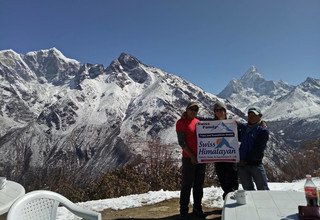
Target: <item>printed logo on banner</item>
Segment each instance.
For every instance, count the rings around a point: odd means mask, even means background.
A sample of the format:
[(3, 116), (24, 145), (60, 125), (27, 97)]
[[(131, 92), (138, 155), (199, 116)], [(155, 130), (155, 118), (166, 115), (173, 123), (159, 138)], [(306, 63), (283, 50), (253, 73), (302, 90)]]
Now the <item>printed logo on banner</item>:
[(237, 127), (235, 121), (231, 120), (219, 120), (217, 121), (200, 121), (197, 126), (198, 148), (198, 161), (202, 163), (217, 162), (239, 162), (239, 146), (237, 136)]

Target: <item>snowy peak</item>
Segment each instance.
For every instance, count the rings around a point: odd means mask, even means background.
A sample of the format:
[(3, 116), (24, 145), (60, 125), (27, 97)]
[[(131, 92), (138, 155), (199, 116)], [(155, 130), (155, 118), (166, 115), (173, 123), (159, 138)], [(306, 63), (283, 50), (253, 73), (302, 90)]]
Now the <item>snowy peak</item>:
[(140, 64), (142, 64), (138, 59), (133, 56), (126, 53), (121, 53), (121, 54), (118, 59), (119, 62), (125, 70), (129, 70), (139, 67)]
[(120, 72), (125, 71), (129, 71), (136, 68), (139, 68), (142, 63), (136, 58), (133, 56), (126, 53), (121, 53), (121, 54), (115, 61), (114, 59), (110, 65), (110, 67), (113, 71)]
[(305, 81), (298, 86), (300, 89), (306, 92), (309, 92), (314, 95), (320, 98), (320, 79), (316, 79), (314, 78), (308, 77)]
[(230, 103), (244, 112), (246, 112), (250, 106), (257, 106), (261, 108), (263, 115), (263, 119), (267, 121), (268, 126), (272, 132), (276, 133), (282, 136), (289, 145), (298, 147), (301, 142), (308, 141), (319, 138), (320, 126), (319, 118), (320, 116), (320, 79), (308, 78), (302, 83), (297, 86), (290, 85), (282, 81), (271, 81), (265, 80), (255, 67), (251, 67), (241, 78), (232, 80), (218, 96), (227, 99)]
[(80, 67), (80, 63), (78, 61), (65, 57), (60, 51), (55, 48), (50, 48), (52, 49), (31, 52), (27, 53), (23, 58), (31, 70), (35, 72), (40, 82), (47, 82), (51, 83), (55, 85), (61, 85), (65, 84), (69, 82), (71, 78), (73, 78), (78, 71)]
[(244, 75), (240, 78), (239, 83), (243, 84), (241, 85), (243, 86), (254, 90), (256, 94), (257, 93), (260, 94), (267, 93), (271, 91), (275, 90), (276, 85), (275, 84), (273, 81), (268, 81), (264, 79), (262, 75), (258, 72), (258, 70), (255, 66), (251, 66)]
[(309, 93), (304, 91), (298, 87), (292, 90), (286, 95), (273, 102), (272, 106), (264, 106), (266, 114), (264, 116), (270, 120), (276, 121), (279, 120), (284, 120), (291, 119), (295, 120), (300, 119), (305, 119), (316, 116), (320, 114), (320, 105), (318, 104), (320, 100), (315, 97)]
[(118, 80), (118, 84), (129, 84), (132, 82), (130, 81), (140, 84), (147, 82), (151, 82), (152, 80), (152, 76), (145, 70), (149, 68), (148, 66), (141, 63), (138, 59), (131, 55), (124, 53), (122, 53), (119, 57), (118, 59), (114, 60), (106, 70), (108, 73), (112, 74), (111, 78), (114, 79), (116, 78)]
[(4, 51), (0, 51), (0, 76), (4, 77), (5, 80), (11, 84), (15, 84), (22, 81), (29, 81), (34, 80), (36, 79), (36, 75), (32, 72), (25, 61), (23, 60), (21, 55), (12, 50), (2, 50)]
[(258, 71), (256, 67), (252, 66), (239, 80), (234, 80), (230, 81), (226, 88), (217, 96), (227, 99), (231, 103), (245, 112), (247, 111), (248, 107), (255, 105), (260, 107), (265, 112), (264, 117), (267, 120), (282, 120), (314, 117), (320, 114), (319, 107), (320, 99), (320, 80), (308, 77), (304, 82), (297, 86), (293, 86), (281, 81), (278, 82), (265, 80), (261, 74)]
[(290, 90), (287, 94), (283, 96), (274, 102), (273, 107), (268, 110), (267, 117), (274, 120), (285, 119), (291, 118), (294, 119), (309, 119), (313, 117), (317, 118), (320, 114), (320, 79), (315, 79), (308, 77), (304, 82)]
[(79, 64), (79, 62), (73, 59), (72, 59), (65, 57), (61, 51), (55, 48), (51, 48), (51, 49), (37, 51), (29, 52), (25, 55), (28, 56), (35, 56), (43, 59), (47, 58), (48, 59), (55, 59), (60, 60), (60, 62), (68, 63), (72, 63)]
[(10, 49), (8, 50), (4, 50), (0, 51), (0, 62), (4, 62), (6, 60), (17, 60), (21, 59), (20, 55), (14, 51)]
[(244, 82), (251, 81), (255, 81), (263, 79), (262, 75), (258, 72), (258, 70), (255, 66), (251, 66), (241, 78), (240, 80)]
[[(255, 103), (259, 101), (259, 97), (266, 96), (273, 100), (286, 93), (292, 88), (284, 82), (279, 82), (269, 81), (265, 80), (256, 67), (252, 65), (248, 70), (239, 80), (235, 79), (229, 82), (229, 83), (222, 92), (217, 95), (221, 97), (227, 99), (232, 103), (245, 112), (248, 106), (254, 104), (261, 107), (260, 103)], [(240, 104), (237, 106), (238, 102)]]

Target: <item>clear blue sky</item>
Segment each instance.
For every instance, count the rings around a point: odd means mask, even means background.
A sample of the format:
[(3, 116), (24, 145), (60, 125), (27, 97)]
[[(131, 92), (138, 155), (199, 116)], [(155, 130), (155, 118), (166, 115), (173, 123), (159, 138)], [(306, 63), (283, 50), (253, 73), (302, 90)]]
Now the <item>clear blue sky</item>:
[(212, 93), (217, 94), (224, 88), (231, 79), (241, 77), (251, 65), (255, 65), (263, 76), (268, 80), (282, 80), (291, 84), (296, 85), (304, 81), (307, 76), (320, 78), (320, 0), (72, 0), (0, 0), (0, 50), (10, 49), (23, 54), (27, 52), (56, 47), (66, 56), (77, 60), (83, 63), (98, 63), (107, 66), (123, 52), (127, 52), (146, 64), (160, 68), (170, 73), (178, 75)]

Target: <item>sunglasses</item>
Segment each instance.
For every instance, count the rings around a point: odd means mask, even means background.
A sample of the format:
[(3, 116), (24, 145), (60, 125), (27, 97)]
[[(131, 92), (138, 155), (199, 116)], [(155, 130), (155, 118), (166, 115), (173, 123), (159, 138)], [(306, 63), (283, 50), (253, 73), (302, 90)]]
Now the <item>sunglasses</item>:
[(219, 109), (214, 109), (214, 112), (217, 112), (226, 111), (222, 108), (217, 108)]

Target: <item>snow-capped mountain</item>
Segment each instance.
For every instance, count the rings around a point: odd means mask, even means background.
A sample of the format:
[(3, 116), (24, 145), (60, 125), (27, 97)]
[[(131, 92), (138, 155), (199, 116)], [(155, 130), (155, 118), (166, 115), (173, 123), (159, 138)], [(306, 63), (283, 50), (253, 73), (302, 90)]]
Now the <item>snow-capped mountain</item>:
[(239, 80), (234, 79), (227, 85), (223, 91), (218, 94), (218, 96), (228, 100), (231, 103), (239, 108), (245, 112), (250, 106), (254, 105), (265, 109), (266, 105), (267, 106), (273, 105), (274, 101), (286, 94), (293, 89), (293, 87), (281, 81), (277, 82), (265, 80), (261, 74), (260, 74), (255, 66), (251, 66), (248, 70)]
[(296, 86), (289, 85), (281, 81), (277, 82), (265, 80), (262, 75), (258, 72), (257, 68), (253, 66), (238, 80), (232, 80), (221, 93), (218, 94), (219, 97), (226, 99), (233, 105), (245, 112), (251, 106), (257, 106), (262, 109), (264, 119), (268, 121), (268, 124), (274, 132), (284, 136), (286, 141), (291, 144), (298, 146), (297, 143), (304, 141), (320, 138), (320, 79), (307, 78), (306, 81)]
[[(75, 60), (67, 58), (57, 49), (52, 49), (19, 54), (11, 50), (0, 51), (0, 101), (1, 105), (0, 114), (0, 174), (12, 179), (17, 179), (21, 182), (25, 181), (36, 172), (38, 178), (52, 177), (54, 173), (67, 174), (76, 181), (83, 182), (100, 176), (109, 170), (121, 166), (131, 160), (138, 154), (143, 154), (147, 149), (147, 140), (160, 139), (162, 143), (170, 145), (177, 158), (181, 150), (176, 141), (175, 123), (182, 113), (190, 100), (197, 100), (200, 104), (200, 115), (207, 116), (211, 114), (212, 105), (219, 99), (214, 95), (206, 92), (189, 82), (175, 75), (167, 73), (157, 68), (146, 65), (133, 56), (123, 53), (106, 68), (98, 64), (81, 64)], [(270, 146), (266, 153), (266, 161), (273, 166), (285, 161), (285, 157), (291, 149), (278, 134), (274, 132), (271, 136)], [(229, 116), (240, 118), (244, 116), (243, 112), (227, 102)]]
[(0, 172), (9, 178), (16, 179), (26, 179), (28, 173), (42, 171), (47, 174), (52, 173), (58, 169), (63, 173), (67, 173), (79, 179), (86, 177), (86, 179), (94, 178), (129, 161), (135, 155), (144, 151), (147, 146), (147, 139), (160, 137), (163, 143), (172, 144), (172, 150), (178, 154), (180, 150), (176, 143), (175, 123), (182, 113), (189, 100), (199, 100), (202, 108), (201, 113), (205, 115), (210, 113), (205, 109), (211, 109), (211, 105), (217, 100), (216, 96), (205, 92), (196, 86), (176, 76), (165, 72), (159, 69), (145, 65), (132, 56), (123, 53), (106, 68), (98, 64), (81, 64), (74, 60), (67, 58), (57, 49), (53, 49), (27, 53), (26, 55), (18, 54), (12, 50), (0, 51), (0, 120), (1, 124), (0, 131)]

